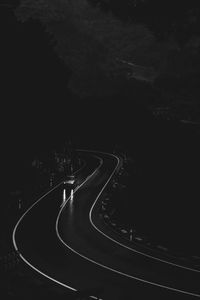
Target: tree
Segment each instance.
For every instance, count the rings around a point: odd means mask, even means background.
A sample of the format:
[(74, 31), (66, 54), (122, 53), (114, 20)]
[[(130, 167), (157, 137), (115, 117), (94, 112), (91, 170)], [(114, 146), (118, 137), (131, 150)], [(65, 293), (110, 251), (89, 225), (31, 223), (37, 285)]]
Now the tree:
[[(179, 92), (181, 97), (181, 85), (185, 79), (199, 73), (198, 60), (199, 62), (199, 40), (200, 32), (196, 25), (199, 24), (197, 2), (193, 0), (187, 6), (178, 2), (151, 0), (126, 1), (120, 6), (121, 1), (103, 0), (22, 0), (16, 11), (17, 17), (23, 21), (30, 19), (39, 19), (45, 26), (51, 37), (57, 53), (71, 72), (71, 80), (66, 82), (73, 92), (81, 97), (109, 97), (128, 87), (133, 90), (144, 85), (156, 90), (160, 95), (164, 94), (164, 98), (175, 98)], [(174, 90), (175, 86), (177, 90), (175, 94)]]
[[(103, 96), (112, 94), (120, 83), (129, 79), (128, 75), (131, 71), (133, 65), (121, 63), (122, 59), (147, 68), (158, 68), (161, 61), (162, 55), (158, 50), (159, 45), (157, 45), (154, 36), (144, 25), (131, 22), (123, 22), (115, 17), (111, 12), (104, 13), (99, 6), (91, 6), (87, 0), (50, 0), (22, 0), (20, 5), (16, 11), (17, 17), (24, 22), (31, 18), (38, 19), (45, 24), (47, 30), (51, 35), (56, 44), (55, 48), (58, 54), (64, 61), (67, 66), (72, 72), (71, 80), (69, 86), (75, 92), (82, 96)], [(134, 77), (139, 78), (139, 76)]]

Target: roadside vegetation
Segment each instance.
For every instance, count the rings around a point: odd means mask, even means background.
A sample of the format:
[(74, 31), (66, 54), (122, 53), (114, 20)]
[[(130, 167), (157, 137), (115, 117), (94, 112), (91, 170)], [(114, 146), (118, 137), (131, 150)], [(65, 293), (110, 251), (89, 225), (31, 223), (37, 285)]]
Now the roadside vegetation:
[(138, 82), (140, 92), (145, 89), (154, 96), (146, 101), (164, 105), (173, 105), (181, 107), (183, 103), (188, 107), (195, 109), (199, 104), (199, 79), (200, 41), (199, 10), (196, 1), (191, 1), (187, 6), (182, 3), (180, 8), (177, 2), (166, 1), (161, 5), (159, 1), (153, 0), (124, 1), (122, 6), (121, 1), (104, 0), (100, 1), (94, 0), (50, 0), (21, 0), (20, 6), (16, 9), (15, 13), (18, 19), (23, 22), (33, 19), (39, 20), (49, 34), (56, 52), (71, 73), (70, 82), (66, 82), (71, 90), (81, 98), (91, 97), (106, 98), (116, 95), (122, 90), (129, 89), (130, 94), (138, 93)]

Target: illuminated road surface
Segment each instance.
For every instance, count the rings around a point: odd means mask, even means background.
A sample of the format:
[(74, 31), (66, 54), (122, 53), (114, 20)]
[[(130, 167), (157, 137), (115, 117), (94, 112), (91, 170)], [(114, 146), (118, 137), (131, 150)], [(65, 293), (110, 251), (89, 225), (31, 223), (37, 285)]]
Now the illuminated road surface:
[[(70, 197), (71, 189), (67, 190), (63, 193), (63, 184), (59, 185), (39, 200), (21, 219), (15, 228), (13, 235), (13, 241), (23, 260), (38, 272), (52, 280), (73, 290), (87, 290), (94, 299), (98, 294), (104, 300), (134, 299), (134, 295), (141, 299), (148, 297), (156, 299), (195, 299), (200, 298), (200, 273), (174, 266), (134, 252), (113, 241), (106, 237), (106, 233), (101, 232), (95, 228), (100, 221), (98, 206), (102, 193), (119, 164), (119, 159), (111, 155), (102, 153), (83, 152), (86, 165), (79, 175), (79, 185)], [(63, 206), (63, 194), (66, 201)]]

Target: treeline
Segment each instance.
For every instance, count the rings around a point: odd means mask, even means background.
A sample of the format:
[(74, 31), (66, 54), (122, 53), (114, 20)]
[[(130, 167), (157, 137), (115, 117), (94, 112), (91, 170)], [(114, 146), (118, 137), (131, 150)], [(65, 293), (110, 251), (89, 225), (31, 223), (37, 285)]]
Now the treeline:
[[(138, 80), (148, 84), (157, 91), (160, 98), (176, 100), (177, 97), (183, 97), (185, 101), (193, 101), (193, 97), (197, 100), (199, 93), (199, 63), (200, 32), (199, 19), (199, 9), (196, 1), (190, 1), (187, 5), (176, 1), (159, 1), (155, 0), (137, 1), (108, 1), (86, 0), (46, 1), (22, 0), (16, 11), (17, 18), (23, 22), (32, 19), (38, 19), (44, 24), (47, 31), (50, 35), (57, 54), (71, 72), (70, 80), (66, 82), (71, 90), (81, 98), (92, 97), (108, 98), (118, 94), (120, 89), (126, 89), (128, 83), (134, 92)], [(152, 80), (147, 77), (150, 71)], [(195, 88), (195, 93), (190, 94)]]

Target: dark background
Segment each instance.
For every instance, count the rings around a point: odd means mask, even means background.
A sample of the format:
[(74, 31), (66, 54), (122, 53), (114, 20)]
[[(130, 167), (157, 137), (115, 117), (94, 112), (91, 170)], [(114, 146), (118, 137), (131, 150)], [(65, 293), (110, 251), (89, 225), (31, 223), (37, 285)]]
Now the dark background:
[[(112, 147), (118, 142), (123, 144), (123, 140), (131, 144), (133, 136), (133, 130), (140, 132), (145, 125), (146, 119), (146, 112), (140, 107), (134, 107), (132, 101), (128, 101), (131, 97), (126, 90), (122, 90), (121, 94), (112, 98), (104, 99), (81, 99), (77, 96), (72, 95), (67, 85), (70, 72), (56, 55), (54, 51), (49, 38), (41, 24), (35, 21), (30, 21), (24, 24), (17, 21), (12, 10), (4, 8), (1, 12), (1, 16), (4, 26), (2, 40), (1, 57), (3, 69), (1, 67), (2, 79), (1, 93), (2, 105), (2, 125), (4, 142), (3, 142), (6, 160), (10, 166), (14, 168), (15, 163), (23, 165), (23, 160), (35, 153), (54, 147), (68, 139), (69, 137), (73, 137), (75, 143), (89, 147), (101, 148)], [(137, 97), (139, 103), (140, 94)]]
[[(30, 21), (23, 24), (16, 20), (12, 8), (0, 7), (1, 33), (0, 61), (1, 85), (0, 89), (1, 109), (1, 172), (2, 176), (0, 228), (6, 241), (19, 216), (16, 199), (16, 195), (12, 196), (13, 191), (24, 191), (25, 198), (29, 200), (29, 195), (34, 196), (34, 177), (30, 166), (33, 159), (39, 156), (45, 157), (53, 149), (59, 149), (70, 138), (77, 148), (94, 149), (112, 152), (118, 145), (135, 160), (141, 176), (130, 180), (128, 188), (124, 198), (117, 203), (121, 220), (132, 220), (139, 232), (156, 239), (157, 242), (192, 254), (199, 255), (199, 180), (200, 154), (199, 137), (200, 131), (196, 126), (186, 125), (176, 121), (156, 120), (144, 104), (145, 99), (149, 100), (150, 90), (148, 86), (139, 84), (133, 92), (125, 87), (115, 96), (102, 99), (93, 98), (81, 99), (71, 93), (67, 86), (70, 76), (70, 72), (55, 53), (49, 37), (40, 23), (35, 21)], [(6, 288), (5, 298), (10, 290), (18, 290), (21, 300), (25, 286), (27, 290), (26, 298), (35, 293), (37, 298), (42, 298), (52, 296), (52, 290), (44, 296), (37, 296), (38, 285), (34, 285), (30, 288), (28, 284), (33, 282), (33, 274), (29, 274), (30, 270), (21, 271), (25, 275), (22, 280), (15, 266), (3, 274), (1, 280), (1, 288)], [(157, 33), (158, 38), (163, 39), (169, 27), (161, 15), (153, 25), (151, 19), (147, 20)], [(2, 248), (0, 254), (7, 261), (7, 255), (13, 250), (9, 239), (8, 247)], [(117, 1), (113, 1), (116, 10), (126, 17), (127, 11), (117, 8)], [(162, 32), (158, 25), (161, 19), (163, 21)], [(185, 37), (177, 35), (183, 43)], [(151, 12), (155, 11), (155, 6), (151, 6)], [(158, 94), (154, 102), (159, 103)], [(4, 207), (10, 208), (4, 212)], [(171, 9), (169, 13), (176, 12)], [(54, 299), (59, 299), (57, 294)]]
[[(199, 161), (199, 134), (195, 128), (175, 122), (157, 121), (144, 105), (140, 104), (140, 99), (148, 98), (148, 87), (139, 85), (134, 94), (125, 88), (113, 97), (102, 99), (87, 98), (83, 100), (71, 93), (67, 86), (70, 75), (69, 71), (55, 54), (49, 38), (41, 24), (35, 21), (29, 21), (24, 24), (17, 22), (12, 10), (4, 7), (1, 11), (1, 18), (3, 26), (3, 33), (1, 37), (1, 66), (2, 80), (1, 89), (2, 151), (2, 163), (5, 181), (4, 188), (7, 198), (9, 193), (19, 187), (25, 186), (30, 177), (27, 166), (35, 156), (48, 152), (52, 149), (58, 148), (67, 140), (71, 138), (75, 146), (90, 149), (96, 149), (111, 151), (115, 148), (116, 144), (120, 144), (124, 150), (137, 159), (137, 163), (143, 170), (143, 178), (135, 184), (134, 189), (130, 194), (130, 201), (124, 204), (124, 211), (130, 212), (143, 230), (148, 226), (148, 230), (156, 232), (161, 236), (165, 226), (165, 233), (169, 232), (169, 237), (175, 228), (174, 238), (179, 231), (183, 233), (182, 239), (184, 242), (186, 231), (191, 242), (198, 232), (198, 199), (199, 191), (198, 187)], [(194, 246), (196, 250), (198, 240)], [(133, 202), (132, 197), (138, 200)], [(133, 97), (138, 100), (131, 101)]]

